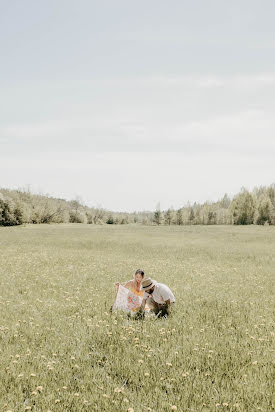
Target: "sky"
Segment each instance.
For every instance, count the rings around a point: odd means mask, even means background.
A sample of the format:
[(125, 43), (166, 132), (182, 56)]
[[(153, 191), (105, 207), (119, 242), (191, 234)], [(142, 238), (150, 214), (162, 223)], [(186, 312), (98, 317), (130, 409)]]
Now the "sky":
[(275, 1), (233, 0), (229, 2), (224, 0), (141, 0), (137, 1), (121, 0), (88, 0), (6, 1), (0, 0), (0, 188), (28, 188), (33, 192), (68, 199), (79, 198), (89, 206), (100, 206), (113, 211), (133, 211), (154, 210), (159, 202), (161, 209), (181, 207), (188, 202), (217, 201), (226, 193), (232, 197), (244, 187), (250, 190), (257, 186), (275, 183)]

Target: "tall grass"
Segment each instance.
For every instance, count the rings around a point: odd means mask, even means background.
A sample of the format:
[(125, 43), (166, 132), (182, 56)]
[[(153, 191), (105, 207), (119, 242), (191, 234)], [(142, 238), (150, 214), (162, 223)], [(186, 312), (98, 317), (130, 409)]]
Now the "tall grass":
[[(133, 411), (273, 411), (275, 406), (272, 402), (274, 391), (274, 269), (275, 231), (273, 227), (204, 227), (200, 226), (182, 227), (90, 226), (73, 224), (67, 225), (14, 227), (0, 229), (0, 359), (0, 410), (5, 411)], [(142, 321), (129, 320), (120, 313), (110, 314), (109, 309), (115, 297), (114, 281), (127, 281), (140, 266), (147, 275), (170, 286), (177, 299), (175, 311), (169, 320), (161, 320), (149, 317)]]

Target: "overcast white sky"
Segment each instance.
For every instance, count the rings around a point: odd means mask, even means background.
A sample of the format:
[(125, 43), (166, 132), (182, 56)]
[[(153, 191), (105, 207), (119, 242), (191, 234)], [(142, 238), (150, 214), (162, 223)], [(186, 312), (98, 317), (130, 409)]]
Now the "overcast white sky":
[(111, 210), (153, 210), (159, 201), (162, 209), (172, 206), (179, 207), (190, 201), (218, 200), (226, 192), (233, 196), (243, 185), (249, 189), (259, 185), (268, 185), (275, 182), (275, 1), (217, 0), (141, 0), (137, 1), (121, 0), (48, 0), (44, 2), (35, 0), (0, 1), (0, 187), (15, 188), (30, 186), (31, 190), (69, 199), (79, 196), (90, 205), (100, 205)]

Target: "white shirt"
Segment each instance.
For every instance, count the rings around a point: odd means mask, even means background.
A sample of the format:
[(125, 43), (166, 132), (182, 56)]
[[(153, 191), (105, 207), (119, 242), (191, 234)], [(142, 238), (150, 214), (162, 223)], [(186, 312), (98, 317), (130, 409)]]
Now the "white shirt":
[(156, 283), (154, 289), (153, 293), (151, 295), (146, 292), (144, 292), (144, 300), (151, 296), (155, 302), (159, 303), (160, 304), (165, 304), (166, 301), (170, 299), (170, 302), (173, 303), (175, 302), (175, 298), (172, 292), (169, 287), (164, 284), (160, 283)]

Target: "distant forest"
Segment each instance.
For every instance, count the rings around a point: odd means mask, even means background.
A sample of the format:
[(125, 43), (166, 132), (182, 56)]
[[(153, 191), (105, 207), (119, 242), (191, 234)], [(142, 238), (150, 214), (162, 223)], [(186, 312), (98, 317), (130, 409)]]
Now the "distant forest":
[(99, 208), (86, 206), (79, 200), (68, 201), (43, 195), (33, 194), (26, 190), (18, 190), (0, 189), (0, 226), (10, 226), (26, 224), (72, 223), (103, 224), (128, 224), (132, 223), (150, 225), (247, 225), (251, 224), (262, 225), (275, 225), (275, 184), (268, 186), (256, 187), (251, 193), (244, 188), (231, 199), (226, 194), (218, 202), (209, 202), (188, 204), (176, 210), (172, 208), (163, 211), (158, 207), (151, 212), (118, 213)]

